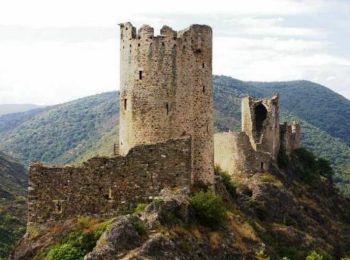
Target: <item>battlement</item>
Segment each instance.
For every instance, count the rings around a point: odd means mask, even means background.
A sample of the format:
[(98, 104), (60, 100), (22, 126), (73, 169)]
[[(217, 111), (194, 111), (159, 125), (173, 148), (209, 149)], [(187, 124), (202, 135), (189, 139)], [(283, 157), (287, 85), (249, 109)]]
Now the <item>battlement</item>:
[(136, 39), (141, 40), (166, 39), (170, 39), (175, 40), (179, 39), (193, 36), (193, 34), (203, 34), (209, 33), (211, 36), (212, 31), (210, 26), (204, 25), (194, 24), (183, 30), (179, 31), (174, 30), (170, 27), (166, 25), (163, 26), (160, 31), (160, 35), (154, 35), (154, 28), (148, 25), (142, 25), (139, 30), (135, 27), (129, 22), (120, 24), (121, 40), (129, 40)]
[(120, 24), (121, 39), (120, 48), (120, 109), (120, 121), (119, 142), (120, 154), (126, 154), (134, 146), (140, 144), (152, 144), (187, 135), (192, 135), (192, 151), (193, 158), (192, 181), (200, 180), (212, 184), (214, 180), (213, 167), (213, 130), (212, 69), (212, 31), (209, 26), (201, 25), (192, 25), (188, 28), (178, 32), (167, 26), (163, 26), (159, 35), (155, 36), (153, 28), (147, 25), (142, 26), (138, 31), (131, 23)]

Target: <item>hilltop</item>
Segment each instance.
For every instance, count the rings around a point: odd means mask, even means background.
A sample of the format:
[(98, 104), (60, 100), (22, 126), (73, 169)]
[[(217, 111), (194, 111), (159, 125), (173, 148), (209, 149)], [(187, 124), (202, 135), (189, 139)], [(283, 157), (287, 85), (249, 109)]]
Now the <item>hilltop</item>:
[(10, 259), (87, 259), (91, 260), (108, 259), (252, 259), (303, 259), (307, 256), (320, 257), (311, 259), (339, 259), (350, 255), (350, 201), (345, 199), (334, 190), (328, 177), (324, 177), (323, 169), (317, 166), (317, 159), (305, 150), (297, 150), (290, 161), (283, 167), (275, 167), (271, 172), (249, 175), (237, 175), (231, 178), (219, 169), (216, 169), (216, 183), (217, 197), (208, 191), (206, 187), (202, 187), (189, 194), (186, 189), (164, 190), (148, 205), (139, 203), (133, 210), (111, 219), (100, 219), (84, 216), (49, 226), (42, 226), (36, 229), (31, 229), (20, 243)]

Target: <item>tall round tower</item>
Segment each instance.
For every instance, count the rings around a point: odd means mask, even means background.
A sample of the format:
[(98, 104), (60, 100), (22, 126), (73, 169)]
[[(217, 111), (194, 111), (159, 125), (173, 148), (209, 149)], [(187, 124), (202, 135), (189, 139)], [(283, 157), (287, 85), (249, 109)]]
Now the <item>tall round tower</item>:
[(121, 24), (120, 65), (120, 136), (119, 141), (120, 153), (124, 155), (133, 147), (138, 144), (148, 144), (161, 142), (186, 135), (190, 135), (192, 139), (192, 181), (203, 181), (207, 183), (213, 183), (213, 110), (212, 87), (212, 31), (209, 26), (201, 25), (193, 25), (182, 31), (176, 32), (167, 26), (163, 26), (160, 36), (154, 36), (154, 28), (144, 25), (136, 33), (136, 28), (130, 23)]

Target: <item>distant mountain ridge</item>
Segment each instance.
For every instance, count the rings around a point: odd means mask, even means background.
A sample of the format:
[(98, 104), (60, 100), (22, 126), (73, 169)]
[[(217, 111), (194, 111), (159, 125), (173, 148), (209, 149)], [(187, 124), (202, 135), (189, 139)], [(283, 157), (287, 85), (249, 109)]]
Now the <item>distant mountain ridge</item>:
[(7, 114), (23, 112), (27, 111), (41, 107), (41, 106), (33, 104), (0, 104), (0, 115), (4, 115)]
[[(109, 92), (87, 97), (59, 105), (27, 111), (28, 112), (0, 116), (0, 149), (26, 163), (33, 160), (40, 160), (52, 163), (73, 163), (83, 161), (96, 154), (105, 155), (111, 155), (113, 151), (113, 144), (118, 142), (118, 115), (119, 111), (118, 92)], [(217, 131), (240, 130), (240, 108), (241, 98), (246, 95), (259, 96), (267, 96), (278, 91), (281, 95), (281, 121), (299, 120), (302, 125), (302, 143), (317, 154), (330, 160), (340, 170), (345, 164), (350, 162), (350, 120), (346, 120), (350, 112), (350, 101), (321, 85), (307, 81), (275, 82), (268, 83), (256, 82), (246, 82), (224, 76), (213, 76), (213, 86), (215, 127)]]

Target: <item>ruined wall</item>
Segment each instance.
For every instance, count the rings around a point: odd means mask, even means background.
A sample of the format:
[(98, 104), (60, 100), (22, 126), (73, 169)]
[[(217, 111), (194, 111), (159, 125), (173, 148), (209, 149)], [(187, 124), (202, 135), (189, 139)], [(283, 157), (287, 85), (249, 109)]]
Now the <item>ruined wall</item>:
[(79, 167), (69, 166), (45, 166), (39, 163), (31, 164), (29, 172), (28, 217), (28, 225), (42, 224), (51, 221), (63, 220), (79, 215), (112, 216), (126, 209), (131, 208), (140, 202), (146, 202), (151, 198), (158, 195), (160, 190), (165, 187), (189, 187), (191, 182), (191, 139), (186, 137), (153, 145), (145, 145), (135, 146), (126, 156), (106, 157), (96, 157), (89, 160)]
[(119, 140), (120, 154), (125, 154), (134, 146), (140, 144), (151, 144), (186, 135), (192, 135), (192, 181), (201, 180), (211, 183), (213, 182), (213, 111), (212, 88), (212, 31), (210, 27), (201, 25), (193, 25), (182, 31), (177, 32), (166, 26), (162, 27), (160, 36), (154, 36), (154, 29), (146, 25), (141, 27), (138, 32), (130, 23), (121, 24), (120, 65), (120, 136)]
[(249, 138), (244, 132), (227, 132), (225, 133), (216, 133), (214, 136), (214, 151), (215, 149), (214, 158), (215, 164), (220, 166), (223, 170), (229, 173), (230, 175), (244, 173), (254, 173), (266, 171), (269, 169), (271, 162), (271, 157), (269, 153), (260, 152), (254, 150), (250, 143)]
[(270, 98), (261, 98), (255, 99), (251, 97), (246, 97), (242, 99), (242, 131), (248, 135), (250, 142), (252, 146), (255, 151), (268, 152), (270, 153), (273, 159), (276, 159), (278, 154), (280, 145), (279, 102), (279, 95), (275, 95)]
[(291, 122), (293, 123), (285, 123), (281, 125), (280, 124), (281, 140), (281, 145), (285, 151), (288, 156), (290, 156), (293, 150), (300, 148), (300, 131), (300, 124), (296, 122)]

